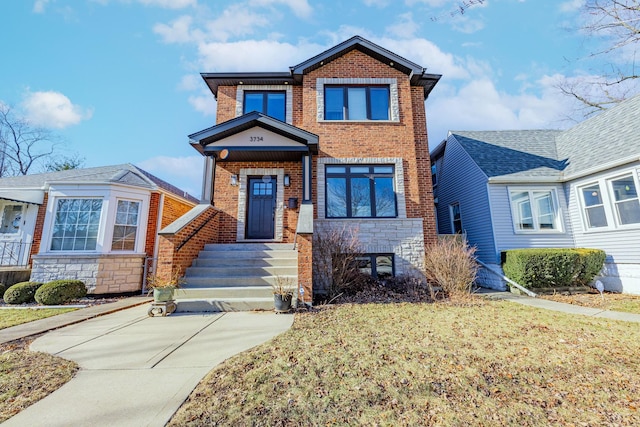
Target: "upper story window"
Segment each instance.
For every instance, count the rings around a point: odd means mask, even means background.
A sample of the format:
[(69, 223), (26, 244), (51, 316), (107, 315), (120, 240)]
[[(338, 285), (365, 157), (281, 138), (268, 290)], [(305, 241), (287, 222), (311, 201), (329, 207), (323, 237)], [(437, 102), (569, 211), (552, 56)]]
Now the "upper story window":
[(57, 200), (53, 228), (53, 233), (51, 241), (51, 251), (79, 251), (96, 250), (101, 214), (103, 200), (100, 198), (62, 198)]
[(510, 198), (514, 224), (516, 232), (540, 232), (559, 231), (558, 218), (558, 212), (555, 194), (555, 190), (514, 190), (510, 192)]
[(123, 250), (131, 251), (135, 250), (138, 227), (138, 222), (140, 206), (140, 202), (123, 200), (118, 200), (112, 242), (112, 250)]
[(244, 91), (243, 113), (245, 114), (253, 111), (257, 111), (284, 122), (286, 118), (286, 93), (283, 91)]
[(327, 165), (325, 170), (326, 176), (326, 218), (376, 218), (385, 217), (390, 218), (397, 217), (397, 210), (394, 185), (394, 166), (390, 165)]
[(326, 120), (390, 120), (390, 105), (389, 86), (333, 86), (325, 85), (324, 102), (325, 107), (324, 118)]

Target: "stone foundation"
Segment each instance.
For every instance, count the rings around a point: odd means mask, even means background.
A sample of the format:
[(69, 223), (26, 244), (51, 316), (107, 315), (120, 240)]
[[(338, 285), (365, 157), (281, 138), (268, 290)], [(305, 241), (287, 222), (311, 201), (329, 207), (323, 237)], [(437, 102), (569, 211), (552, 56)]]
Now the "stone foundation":
[(30, 281), (47, 282), (62, 279), (76, 279), (84, 282), (89, 294), (110, 294), (140, 291), (142, 287), (145, 254), (113, 254), (91, 255), (77, 255), (73, 254), (59, 255), (34, 255)]

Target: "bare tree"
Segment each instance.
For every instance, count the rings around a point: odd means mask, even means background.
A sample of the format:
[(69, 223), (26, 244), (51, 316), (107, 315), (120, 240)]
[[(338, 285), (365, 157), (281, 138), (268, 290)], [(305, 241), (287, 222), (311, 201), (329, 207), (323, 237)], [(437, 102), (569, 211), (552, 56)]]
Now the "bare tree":
[(638, 92), (638, 84), (640, 73), (636, 64), (636, 57), (640, 39), (640, 0), (587, 0), (582, 8), (583, 23), (580, 29), (590, 41), (595, 41), (599, 43), (586, 59), (605, 59), (605, 68), (592, 71), (595, 77), (568, 78), (557, 84), (561, 92), (577, 100), (585, 117), (610, 107)]
[(0, 177), (26, 175), (34, 166), (43, 162), (56, 151), (56, 147), (60, 144), (55, 135), (47, 129), (33, 126), (25, 119), (16, 115), (10, 107), (0, 102)]

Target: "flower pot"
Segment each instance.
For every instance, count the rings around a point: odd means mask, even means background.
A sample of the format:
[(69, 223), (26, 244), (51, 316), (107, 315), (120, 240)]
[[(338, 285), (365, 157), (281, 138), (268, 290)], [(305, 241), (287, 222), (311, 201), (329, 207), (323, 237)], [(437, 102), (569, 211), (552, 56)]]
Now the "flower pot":
[(276, 312), (286, 312), (290, 311), (291, 307), (292, 299), (292, 295), (288, 294), (283, 295), (281, 294), (274, 294), (274, 306)]
[(154, 288), (153, 291), (154, 301), (157, 302), (164, 302), (171, 301), (173, 298), (174, 287), (165, 287), (163, 288)]

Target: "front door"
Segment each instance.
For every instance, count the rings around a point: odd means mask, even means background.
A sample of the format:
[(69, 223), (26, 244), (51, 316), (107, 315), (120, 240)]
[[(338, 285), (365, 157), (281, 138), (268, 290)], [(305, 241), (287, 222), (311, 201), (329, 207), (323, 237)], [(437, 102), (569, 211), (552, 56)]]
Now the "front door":
[(249, 188), (246, 239), (274, 239), (274, 232), (276, 200), (276, 181), (275, 177), (266, 176), (261, 178), (249, 178)]

